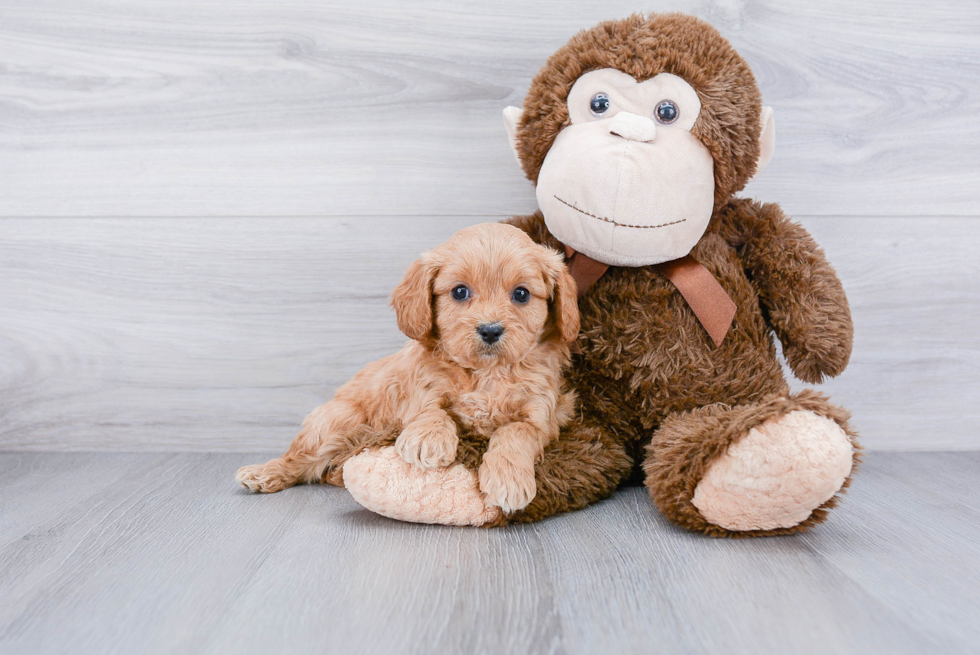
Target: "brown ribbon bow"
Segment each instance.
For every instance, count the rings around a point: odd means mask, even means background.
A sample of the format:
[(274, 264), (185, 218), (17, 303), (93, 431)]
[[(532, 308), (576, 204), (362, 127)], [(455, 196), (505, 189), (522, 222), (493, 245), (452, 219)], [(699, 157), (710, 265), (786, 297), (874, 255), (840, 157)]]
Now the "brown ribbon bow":
[[(655, 265), (656, 269), (671, 281), (684, 298), (717, 347), (721, 345), (732, 323), (737, 307), (724, 289), (710, 272), (689, 254), (678, 259)], [(569, 270), (578, 287), (578, 296), (582, 297), (587, 291), (610, 267), (568, 247), (565, 247)]]

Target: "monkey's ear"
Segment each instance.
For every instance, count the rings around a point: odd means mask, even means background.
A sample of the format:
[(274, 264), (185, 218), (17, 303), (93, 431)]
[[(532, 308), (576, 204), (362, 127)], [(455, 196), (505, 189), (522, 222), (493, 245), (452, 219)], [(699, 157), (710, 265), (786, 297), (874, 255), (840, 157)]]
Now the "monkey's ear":
[(757, 179), (771, 159), (775, 148), (775, 130), (774, 113), (772, 107), (764, 107), (761, 114), (762, 131), (760, 137), (760, 153), (755, 172), (751, 180)]
[(508, 106), (503, 111), (503, 116), (511, 147), (516, 159), (520, 164), (520, 159), (517, 148), (517, 130), (518, 124), (522, 115), (522, 109), (518, 107)]
[(432, 304), (432, 284), (440, 267), (431, 253), (425, 253), (422, 257), (412, 264), (402, 281), (392, 293), (391, 303), (396, 313), (398, 327), (408, 337), (415, 340), (424, 340), (432, 334), (434, 327)]

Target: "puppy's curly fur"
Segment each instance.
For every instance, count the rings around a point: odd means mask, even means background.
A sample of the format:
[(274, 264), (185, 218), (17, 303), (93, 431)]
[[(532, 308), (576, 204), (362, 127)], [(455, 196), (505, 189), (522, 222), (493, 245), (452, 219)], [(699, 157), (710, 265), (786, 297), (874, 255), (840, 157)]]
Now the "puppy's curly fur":
[[(575, 395), (561, 389), (561, 371), (569, 360), (569, 345), (580, 331), (575, 284), (556, 251), (534, 243), (520, 228), (501, 224), (482, 224), (459, 231), (449, 241), (416, 260), (391, 297), (400, 329), (412, 340), (397, 353), (370, 364), (337, 391), (334, 398), (310, 413), (288, 451), (281, 458), (239, 469), (236, 479), (252, 491), (274, 492), (296, 484), (323, 481), (342, 485), (341, 467), (363, 438), (401, 428), (394, 445), (402, 459), (423, 469), (443, 468), (457, 460), (458, 430), (489, 439), (479, 467), (479, 485), (489, 502), (508, 513), (525, 508), (535, 496), (535, 462), (571, 417)], [(487, 325), (503, 332), (485, 338)]]

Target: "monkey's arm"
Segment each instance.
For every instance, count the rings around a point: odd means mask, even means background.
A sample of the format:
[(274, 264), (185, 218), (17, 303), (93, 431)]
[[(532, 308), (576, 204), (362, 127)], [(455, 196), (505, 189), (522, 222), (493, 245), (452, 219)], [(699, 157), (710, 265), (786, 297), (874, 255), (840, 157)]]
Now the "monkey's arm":
[(782, 343), (784, 355), (795, 375), (804, 382), (819, 383), (826, 377), (833, 377), (841, 373), (847, 365), (852, 348), (853, 328), (848, 303), (840, 281), (820, 248), (805, 229), (785, 216), (778, 205), (739, 199), (731, 202), (721, 210), (720, 234), (737, 251), (752, 282), (758, 292), (769, 323)]

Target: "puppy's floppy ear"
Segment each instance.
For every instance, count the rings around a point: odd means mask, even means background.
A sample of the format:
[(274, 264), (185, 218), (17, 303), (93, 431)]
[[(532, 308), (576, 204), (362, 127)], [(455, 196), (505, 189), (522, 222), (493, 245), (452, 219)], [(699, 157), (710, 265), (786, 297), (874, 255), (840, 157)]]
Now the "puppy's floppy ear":
[(430, 336), (434, 328), (432, 301), (432, 284), (439, 269), (439, 265), (432, 253), (426, 253), (411, 265), (402, 281), (392, 293), (391, 304), (395, 310), (399, 329), (408, 337), (415, 340), (423, 340)]
[(577, 339), (580, 328), (580, 320), (578, 308), (577, 285), (564, 263), (562, 256), (555, 251), (542, 246), (543, 253), (543, 261), (546, 277), (552, 285), (552, 296), (550, 304), (551, 319), (561, 338), (566, 343), (571, 343)]

